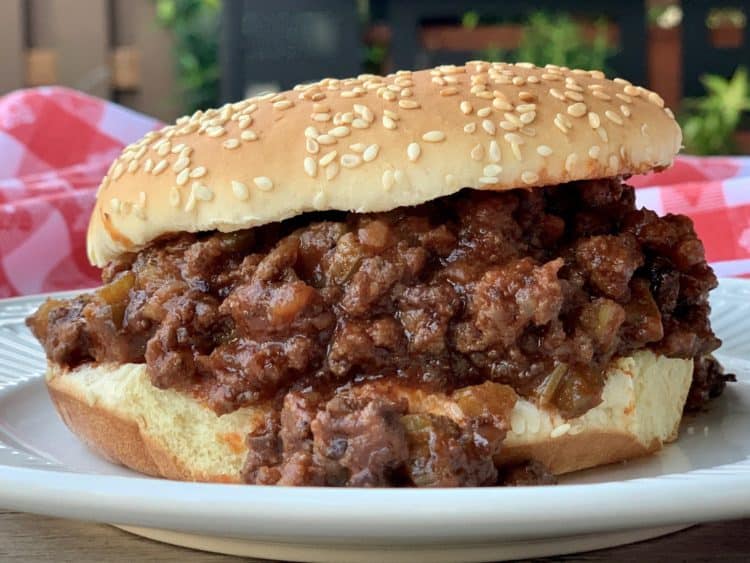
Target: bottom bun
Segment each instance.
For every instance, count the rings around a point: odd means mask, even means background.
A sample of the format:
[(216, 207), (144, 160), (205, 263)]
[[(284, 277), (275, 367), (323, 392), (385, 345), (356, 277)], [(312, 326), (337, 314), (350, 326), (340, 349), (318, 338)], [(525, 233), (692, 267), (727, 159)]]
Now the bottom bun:
[[(143, 364), (83, 366), (70, 372), (52, 363), (47, 371), (47, 383), (51, 397), (61, 416), (70, 429), (105, 458), (146, 474), (180, 480), (240, 483), (240, 472), (247, 453), (245, 436), (261, 426), (271, 405), (248, 406), (221, 417), (189, 395), (172, 390), (163, 390), (153, 387)], [(618, 359), (608, 368), (602, 402), (578, 418), (565, 420), (557, 413), (537, 406), (523, 399), (518, 400), (510, 416), (510, 426), (498, 464), (506, 464), (530, 460), (539, 460), (553, 473), (560, 474), (641, 456), (659, 450), (663, 444), (676, 438), (683, 408), (692, 377), (692, 360), (671, 359), (642, 350), (631, 357)], [(406, 393), (410, 412), (450, 413), (445, 394)]]

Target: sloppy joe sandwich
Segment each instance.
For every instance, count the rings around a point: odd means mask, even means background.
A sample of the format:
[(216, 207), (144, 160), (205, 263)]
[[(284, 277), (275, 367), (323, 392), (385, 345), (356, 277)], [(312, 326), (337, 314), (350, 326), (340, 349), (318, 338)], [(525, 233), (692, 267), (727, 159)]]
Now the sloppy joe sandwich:
[(69, 300), (49, 300), (27, 321), (49, 357), (46, 384), (66, 425), (102, 455), (144, 473), (175, 479), (289, 485), (368, 486), (472, 486), (552, 482), (554, 475), (644, 455), (675, 439), (684, 408), (698, 408), (722, 390), (726, 378), (709, 354), (721, 344), (710, 327), (708, 293), (717, 283), (689, 218), (637, 208), (628, 176), (668, 168), (681, 145), (681, 130), (657, 93), (596, 71), (475, 61), (465, 65), (321, 81), (195, 113), (126, 147), (101, 183), (87, 236), (88, 258), (103, 269), (103, 287)]

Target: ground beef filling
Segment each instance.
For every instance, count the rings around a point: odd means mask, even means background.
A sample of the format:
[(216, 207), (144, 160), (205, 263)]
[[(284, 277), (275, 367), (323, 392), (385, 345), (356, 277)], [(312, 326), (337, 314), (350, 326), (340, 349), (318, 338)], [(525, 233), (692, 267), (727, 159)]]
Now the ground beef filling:
[[(122, 257), (104, 270), (104, 289), (72, 300), (47, 302), (28, 322), (52, 361), (71, 367), (90, 362), (144, 362), (155, 386), (191, 392), (221, 414), (263, 401), (277, 401), (277, 414), (260, 434), (248, 438), (254, 448), (244, 473), (251, 482), (324, 482), (329, 484), (446, 483), (488, 484), (499, 477), (480, 461), (490, 459), (496, 447), (488, 439), (483, 451), (472, 451), (476, 421), (459, 426), (449, 420), (411, 420), (402, 400), (365, 391), (381, 381), (447, 394), (486, 382), (508, 386), (521, 397), (536, 396), (568, 417), (580, 415), (600, 402), (604, 368), (614, 358), (644, 348), (672, 357), (703, 359), (720, 344), (709, 327), (707, 294), (717, 284), (689, 218), (635, 209), (633, 190), (616, 178), (537, 189), (491, 193), (468, 190), (423, 205), (374, 214), (309, 214), (280, 223), (233, 233), (183, 234), (158, 240), (139, 253)], [(695, 408), (720, 391), (727, 376), (702, 362), (689, 403)], [(511, 482), (521, 482), (539, 472), (533, 467), (512, 472)], [(457, 465), (451, 469), (437, 467), (447, 459)], [(413, 460), (421, 450), (422, 466)]]

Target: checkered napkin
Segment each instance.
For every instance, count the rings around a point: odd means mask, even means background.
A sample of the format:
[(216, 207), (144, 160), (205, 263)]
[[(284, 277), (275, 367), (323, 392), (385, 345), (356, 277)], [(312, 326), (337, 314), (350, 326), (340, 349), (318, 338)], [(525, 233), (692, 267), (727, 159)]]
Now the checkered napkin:
[[(98, 272), (88, 264), (85, 251), (86, 228), (98, 184), (111, 162), (124, 146), (160, 125), (158, 121), (106, 101), (64, 88), (50, 87), (15, 92), (0, 98), (0, 297), (96, 286), (99, 280)], [(750, 158), (706, 158), (680, 157), (672, 168), (664, 172), (632, 178), (639, 203), (660, 213), (689, 214), (705, 244), (708, 258), (720, 276), (750, 276)]]

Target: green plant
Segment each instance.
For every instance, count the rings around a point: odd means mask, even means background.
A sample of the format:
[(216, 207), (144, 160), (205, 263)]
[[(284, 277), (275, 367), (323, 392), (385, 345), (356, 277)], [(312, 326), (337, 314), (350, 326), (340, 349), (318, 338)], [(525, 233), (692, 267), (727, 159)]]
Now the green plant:
[[(607, 60), (617, 51), (609, 45), (607, 21), (601, 19), (594, 22), (594, 38), (587, 38), (582, 25), (567, 14), (539, 11), (531, 14), (524, 22), (521, 41), (516, 49), (509, 51), (504, 51), (492, 45), (480, 54), (486, 60), (525, 61), (539, 65), (552, 64), (574, 68), (584, 68), (608, 70)], [(462, 19), (462, 25), (468, 29), (475, 29), (479, 24), (479, 16), (474, 12), (467, 12)]]
[(716, 75), (705, 75), (700, 78), (707, 92), (704, 97), (684, 100), (685, 112), (681, 119), (686, 150), (690, 153), (703, 155), (720, 154), (731, 154), (736, 152), (734, 134), (740, 123), (743, 113), (750, 110), (750, 87), (747, 70), (743, 67), (738, 67), (733, 76), (729, 79)]
[(177, 78), (185, 111), (190, 112), (199, 109), (217, 106), (219, 101), (220, 76), (218, 48), (220, 0), (155, 0), (157, 22), (163, 27), (170, 30), (174, 37), (174, 46), (177, 70)]
[(706, 24), (709, 29), (713, 29), (723, 27), (730, 27), (743, 28), (746, 24), (746, 16), (744, 12), (741, 8), (728, 7), (726, 8), (712, 8), (709, 13), (706, 19)]

